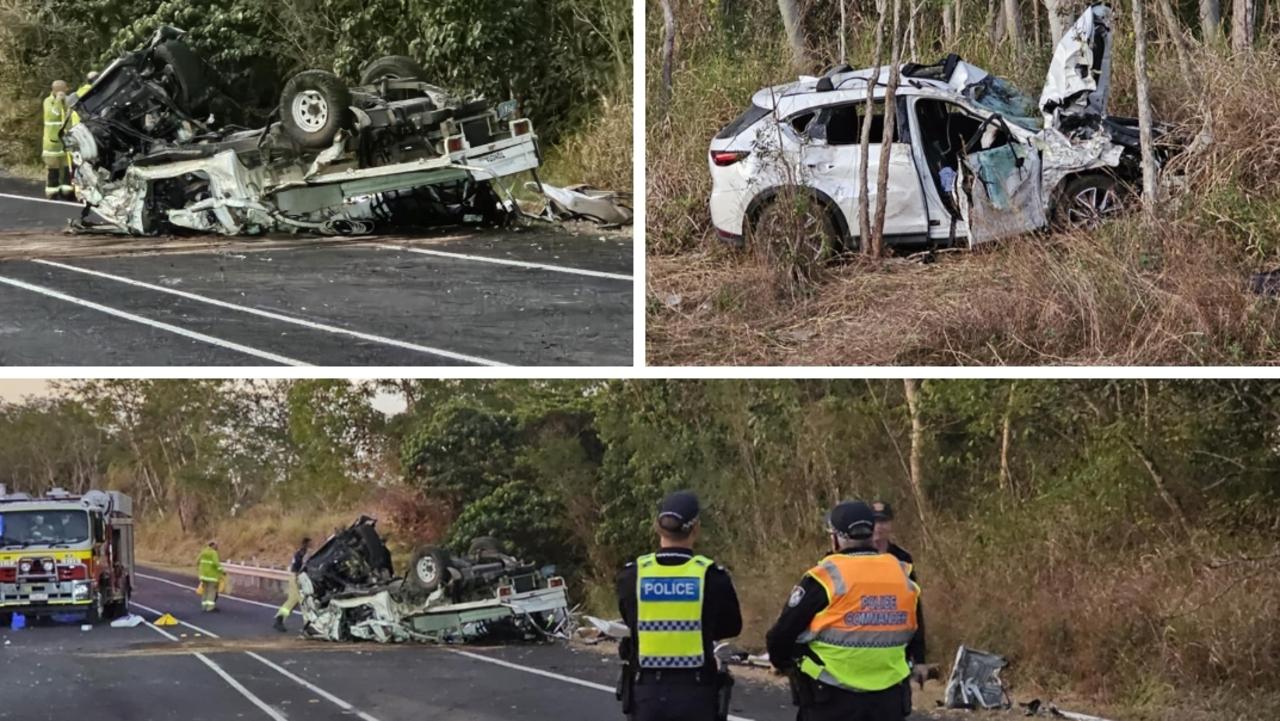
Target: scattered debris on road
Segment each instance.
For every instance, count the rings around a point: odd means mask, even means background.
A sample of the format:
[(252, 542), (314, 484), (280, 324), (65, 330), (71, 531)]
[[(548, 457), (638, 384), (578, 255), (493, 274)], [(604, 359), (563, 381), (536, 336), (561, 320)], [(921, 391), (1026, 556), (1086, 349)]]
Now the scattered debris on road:
[(455, 557), (443, 548), (429, 546), (417, 549), (403, 578), (394, 574), (390, 555), (371, 518), (362, 515), (353, 525), (335, 535), (310, 557), (298, 578), (305, 635), (330, 641), (369, 640), (383, 643), (413, 641), (440, 643), (461, 643), (484, 639), (528, 641), (570, 637), (574, 618), (569, 608), (564, 579), (555, 575), (555, 567), (528, 564), (506, 553), (498, 540), (486, 537), (474, 539), (466, 555)]
[(562, 188), (545, 183), (529, 183), (525, 187), (542, 193), (547, 200), (542, 215), (552, 220), (570, 220), (585, 219), (604, 226), (614, 227), (631, 224), (633, 217), (631, 205), (632, 199), (631, 194), (598, 189), (582, 184)]

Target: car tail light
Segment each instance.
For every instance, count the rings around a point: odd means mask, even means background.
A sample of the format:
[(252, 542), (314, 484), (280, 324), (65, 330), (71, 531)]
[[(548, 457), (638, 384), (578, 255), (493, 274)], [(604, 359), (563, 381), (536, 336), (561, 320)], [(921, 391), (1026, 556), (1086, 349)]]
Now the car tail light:
[(723, 167), (731, 165), (748, 156), (750, 152), (742, 151), (712, 151), (711, 156), (712, 162), (717, 166)]
[(462, 152), (465, 148), (465, 140), (463, 135), (454, 135), (446, 138), (446, 152), (450, 154)]
[(514, 595), (514, 587), (507, 585), (497, 587), (497, 597), (500, 599), (508, 597)]
[(17, 576), (17, 569), (14, 567), (0, 567), (0, 583), (12, 583), (16, 582)]
[(547, 584), (549, 588), (560, 588), (565, 586), (565, 582), (563, 578), (557, 576), (549, 578)]
[(521, 119), (512, 122), (510, 126), (512, 135), (514, 136), (518, 136), (530, 134), (532, 131), (531, 121), (527, 119)]
[(87, 580), (88, 576), (87, 568), (83, 565), (60, 567), (58, 570), (58, 578), (60, 581), (81, 580)]

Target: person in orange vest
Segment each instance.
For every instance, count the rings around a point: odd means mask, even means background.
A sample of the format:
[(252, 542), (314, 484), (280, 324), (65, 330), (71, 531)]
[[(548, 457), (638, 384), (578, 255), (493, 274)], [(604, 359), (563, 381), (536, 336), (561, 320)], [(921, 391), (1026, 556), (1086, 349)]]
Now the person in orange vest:
[(786, 605), (765, 638), (771, 664), (791, 677), (793, 700), (799, 708), (798, 721), (902, 721), (910, 712), (909, 679), (923, 683), (926, 676), (924, 635), (919, 586), (909, 578), (909, 568), (894, 556), (878, 552), (872, 541), (876, 514), (869, 504), (857, 500), (838, 504), (828, 515), (832, 552), (810, 570), (793, 589)]

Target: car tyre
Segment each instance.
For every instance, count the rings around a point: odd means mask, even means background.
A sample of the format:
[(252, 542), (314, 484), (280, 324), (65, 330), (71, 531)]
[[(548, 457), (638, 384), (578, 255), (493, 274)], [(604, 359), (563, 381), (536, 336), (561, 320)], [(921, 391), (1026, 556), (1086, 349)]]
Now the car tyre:
[(413, 590), (423, 594), (432, 593), (443, 585), (447, 585), (451, 560), (447, 550), (432, 546), (423, 546), (414, 552), (405, 580), (404, 585)]
[(1113, 176), (1095, 173), (1076, 176), (1068, 179), (1061, 186), (1054, 207), (1053, 219), (1054, 227), (1059, 230), (1092, 230), (1108, 218), (1118, 214), (1125, 209), (1121, 186)]
[(334, 74), (321, 70), (306, 70), (292, 77), (286, 84), (279, 103), (281, 123), (287, 135), (299, 146), (310, 149), (322, 149), (331, 145), (338, 132), (351, 123), (351, 94), (345, 83)]
[[(392, 77), (405, 80), (426, 81), (426, 71), (415, 59), (405, 56), (384, 56), (371, 62), (362, 69), (360, 76), (360, 85), (371, 85), (385, 77)], [(421, 93), (408, 90), (390, 90), (387, 94), (387, 100), (393, 101), (421, 97)]]
[(831, 209), (811, 194), (787, 194), (776, 196), (756, 211), (747, 226), (746, 246), (754, 252), (765, 254), (771, 263), (788, 272), (794, 280), (813, 280), (819, 273), (838, 253), (841, 245), (839, 227)]

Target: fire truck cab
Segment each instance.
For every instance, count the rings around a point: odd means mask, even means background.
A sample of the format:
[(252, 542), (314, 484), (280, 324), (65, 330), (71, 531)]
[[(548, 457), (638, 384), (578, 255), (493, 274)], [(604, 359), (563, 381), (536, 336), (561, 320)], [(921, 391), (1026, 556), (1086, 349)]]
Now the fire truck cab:
[(78, 496), (56, 488), (38, 499), (22, 493), (8, 494), (0, 484), (0, 619), (7, 620), (11, 613), (39, 616), (83, 611), (89, 624), (127, 614), (134, 570), (134, 533), (131, 497), (115, 491), (90, 491)]

